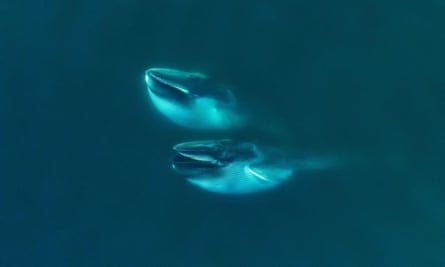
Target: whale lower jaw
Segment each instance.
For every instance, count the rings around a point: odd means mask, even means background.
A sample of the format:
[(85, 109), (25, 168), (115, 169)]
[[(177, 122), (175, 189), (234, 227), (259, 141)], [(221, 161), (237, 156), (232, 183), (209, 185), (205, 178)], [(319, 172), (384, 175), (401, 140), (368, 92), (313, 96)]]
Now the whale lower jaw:
[(209, 130), (226, 130), (240, 127), (244, 123), (238, 114), (236, 114), (229, 110), (218, 108), (214, 100), (207, 98), (203, 98), (190, 102), (187, 107), (179, 103), (165, 99), (148, 90), (150, 98), (157, 110), (162, 114), (175, 123), (183, 127), (194, 129)]
[(167, 100), (157, 95), (149, 90), (149, 96), (155, 107), (158, 111), (172, 121), (184, 127), (189, 127), (189, 120), (190, 115), (188, 115), (189, 111), (185, 108), (180, 105)]
[(236, 162), (227, 167), (225, 167), (222, 173), (218, 173), (218, 177), (210, 175), (200, 175), (196, 177), (190, 177), (186, 180), (195, 186), (196, 186), (207, 191), (223, 194), (231, 194), (235, 195), (240, 194), (249, 194), (269, 190), (279, 185), (284, 182), (292, 176), (294, 172), (293, 168), (286, 167), (272, 168), (265, 167), (259, 168), (254, 168), (244, 162)]

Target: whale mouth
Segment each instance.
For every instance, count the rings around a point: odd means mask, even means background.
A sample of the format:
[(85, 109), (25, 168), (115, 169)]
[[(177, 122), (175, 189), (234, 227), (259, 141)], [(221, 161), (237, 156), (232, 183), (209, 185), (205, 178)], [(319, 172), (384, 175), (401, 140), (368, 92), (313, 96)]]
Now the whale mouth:
[(198, 176), (207, 173), (216, 173), (221, 170), (224, 165), (223, 163), (219, 162), (203, 161), (188, 157), (181, 154), (176, 154), (171, 161), (171, 166), (174, 171), (178, 174), (185, 176)]
[(177, 99), (180, 100), (194, 95), (190, 89), (207, 77), (199, 73), (187, 72), (172, 69), (164, 68), (151, 68), (145, 71), (145, 81), (148, 88), (151, 92), (161, 97)]
[(174, 146), (173, 149), (176, 153), (172, 161), (172, 168), (178, 173), (187, 175), (196, 174), (221, 168), (227, 165), (231, 160), (230, 156), (225, 153), (224, 146), (231, 142), (230, 140), (206, 140), (204, 141), (195, 141), (180, 143)]
[(222, 85), (217, 83), (212, 79), (201, 73), (197, 72), (190, 72), (167, 68), (151, 68), (145, 71), (145, 81), (149, 91), (161, 97), (181, 101), (186, 101), (191, 99), (203, 97), (206, 98), (214, 99), (222, 104), (226, 104), (233, 105), (236, 101), (236, 100), (231, 90)]
[(195, 175), (207, 172), (214, 172), (219, 170), (236, 161), (244, 161), (253, 159), (257, 157), (256, 147), (250, 143), (236, 143), (228, 139), (223, 139), (219, 140), (211, 140), (195, 141), (180, 143), (174, 146), (173, 149), (176, 153), (172, 160), (171, 165), (172, 167), (177, 173), (185, 175)]

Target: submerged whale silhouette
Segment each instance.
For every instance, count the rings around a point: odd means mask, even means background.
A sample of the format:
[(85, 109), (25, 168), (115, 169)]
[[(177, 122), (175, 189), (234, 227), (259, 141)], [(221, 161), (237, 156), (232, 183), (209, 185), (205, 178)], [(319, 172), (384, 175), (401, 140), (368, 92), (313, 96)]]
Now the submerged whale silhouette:
[(291, 177), (295, 169), (295, 164), (285, 156), (275, 152), (267, 148), (260, 147), (256, 144), (248, 142), (237, 142), (227, 139), (220, 140), (209, 140), (185, 142), (176, 145), (172, 148), (176, 153), (172, 160), (171, 165), (175, 172), (185, 177), (192, 184), (208, 191), (227, 194), (241, 194), (252, 193), (266, 190), (274, 187), (282, 183)]
[(145, 80), (150, 98), (157, 110), (173, 122), (183, 127), (206, 130), (224, 130), (238, 128), (244, 126), (246, 120), (239, 108), (236, 99), (231, 91), (227, 88), (215, 82), (203, 74), (195, 72), (189, 72), (167, 68), (151, 68), (145, 71)]

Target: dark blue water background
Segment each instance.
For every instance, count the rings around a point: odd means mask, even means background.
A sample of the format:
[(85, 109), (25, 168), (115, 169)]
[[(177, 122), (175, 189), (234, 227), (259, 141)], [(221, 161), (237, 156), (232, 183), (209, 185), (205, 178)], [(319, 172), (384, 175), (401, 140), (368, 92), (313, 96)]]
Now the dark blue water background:
[[(200, 1), (196, 0), (140, 1), (7, 1), (0, 4), (0, 239), (0, 266), (177, 266), (190, 267), (225, 266), (445, 266), (445, 179), (443, 163), (445, 152), (445, 32), (445, 5), (440, 1)], [(178, 141), (211, 137), (207, 134), (177, 128), (155, 112), (148, 99), (143, 81), (143, 71), (150, 66), (166, 66), (202, 71), (230, 85), (240, 97), (265, 116), (264, 123), (272, 128), (276, 124), (285, 125), (288, 132), (280, 144), (292, 150), (317, 155), (340, 156), (351, 161), (340, 168), (306, 174), (270, 192), (246, 197), (232, 197), (213, 195), (192, 187), (169, 171), (170, 147)]]

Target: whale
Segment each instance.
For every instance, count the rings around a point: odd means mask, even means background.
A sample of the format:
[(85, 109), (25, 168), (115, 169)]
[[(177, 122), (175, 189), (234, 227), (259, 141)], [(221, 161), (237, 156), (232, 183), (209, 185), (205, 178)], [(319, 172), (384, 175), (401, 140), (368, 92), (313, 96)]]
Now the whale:
[(164, 116), (177, 125), (182, 127), (203, 130), (229, 130), (244, 127), (246, 123), (246, 117), (239, 106), (236, 98), (231, 90), (210, 78), (203, 73), (186, 71), (169, 68), (156, 68), (150, 68), (145, 71), (145, 81), (147, 88), (149, 97), (155, 108)]
[(294, 175), (296, 165), (294, 161), (272, 149), (260, 146), (252, 142), (236, 142), (230, 139), (220, 139), (216, 140), (203, 140), (184, 142), (177, 144), (172, 148), (175, 153), (171, 161), (171, 166), (175, 173), (184, 177), (191, 184), (204, 190), (215, 193), (228, 194), (247, 194), (269, 190), (281, 184), (286, 181)]

